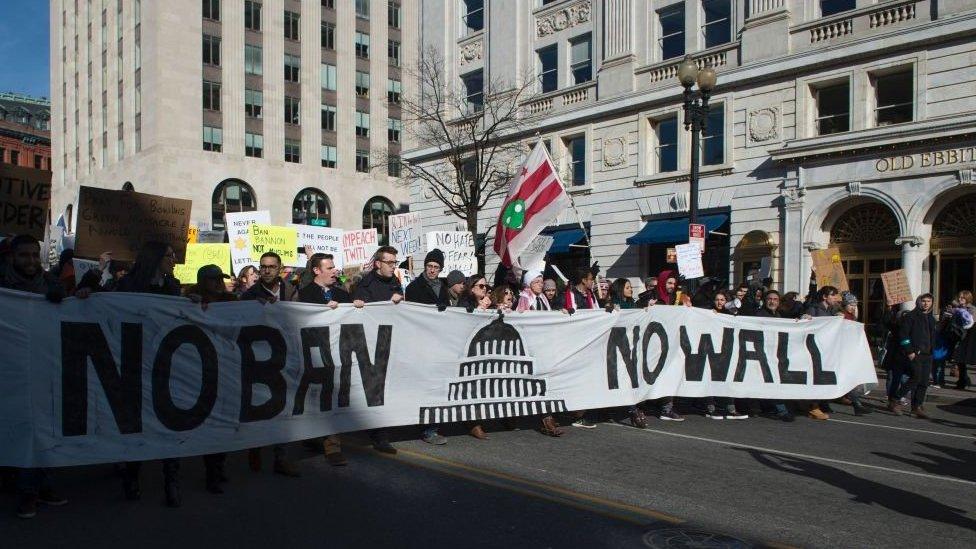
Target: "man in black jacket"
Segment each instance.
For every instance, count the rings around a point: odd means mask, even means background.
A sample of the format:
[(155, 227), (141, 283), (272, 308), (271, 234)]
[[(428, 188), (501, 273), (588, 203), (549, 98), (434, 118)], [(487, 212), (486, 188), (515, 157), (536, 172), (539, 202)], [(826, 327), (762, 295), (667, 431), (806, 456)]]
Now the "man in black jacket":
[(443, 306), (448, 305), (448, 286), (445, 279), (439, 276), (444, 267), (444, 255), (442, 251), (435, 248), (426, 255), (424, 262), (424, 273), (412, 281), (406, 288), (405, 299), (410, 302)]
[[(898, 397), (904, 397), (910, 390), (912, 393), (912, 411), (917, 419), (929, 419), (923, 408), (932, 366), (932, 353), (935, 341), (937, 324), (932, 313), (934, 297), (926, 292), (917, 299), (915, 309), (905, 314), (900, 321), (898, 338), (902, 349), (911, 364), (911, 379), (900, 389)], [(893, 400), (892, 411), (896, 413), (900, 412), (897, 402)]]
[[(762, 307), (757, 310), (753, 316), (761, 318), (782, 318), (783, 316), (779, 310), (780, 302), (780, 295), (778, 291), (770, 289), (765, 292)], [(775, 417), (783, 421), (788, 422), (794, 421), (794, 417), (783, 401), (770, 401), (775, 410)]]

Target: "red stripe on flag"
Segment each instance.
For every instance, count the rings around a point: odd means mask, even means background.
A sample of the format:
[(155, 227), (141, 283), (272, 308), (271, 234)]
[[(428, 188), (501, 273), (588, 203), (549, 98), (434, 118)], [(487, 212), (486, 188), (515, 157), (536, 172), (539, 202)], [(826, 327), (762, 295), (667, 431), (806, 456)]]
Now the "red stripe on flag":
[(562, 185), (556, 180), (554, 180), (539, 193), (526, 212), (526, 222), (533, 216), (553, 202), (563, 191)]
[(520, 198), (524, 200), (530, 197), (537, 189), (553, 172), (552, 165), (548, 162), (544, 162), (524, 180), (513, 199)]

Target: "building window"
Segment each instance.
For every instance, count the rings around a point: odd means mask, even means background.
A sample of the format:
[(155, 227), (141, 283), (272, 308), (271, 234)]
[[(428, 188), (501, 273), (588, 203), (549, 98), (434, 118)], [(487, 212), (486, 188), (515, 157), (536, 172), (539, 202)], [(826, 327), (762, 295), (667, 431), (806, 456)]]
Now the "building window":
[(323, 63), (321, 66), (321, 74), (320, 76), (322, 89), (334, 91), (337, 89), (337, 73), (336, 66), (334, 65)]
[(484, 107), (483, 70), (478, 70), (462, 76), (462, 80), (465, 90), (465, 95), (466, 113), (472, 113), (481, 112)]
[(321, 7), (324, 9), (334, 10), (335, 8), (335, 1), (333, 0), (321, 0)]
[(462, 16), (461, 17), (461, 28), (463, 31), (463, 35), (468, 35), (480, 31), (484, 28), (484, 0), (460, 0)]
[(306, 188), (297, 194), (293, 202), (293, 213), (292, 224), (312, 225), (326, 227), (330, 226), (331, 208), (327, 197), (324, 192), (313, 188)]
[(823, 87), (814, 90), (817, 111), (816, 116), (817, 135), (825, 135), (849, 131), (850, 127), (850, 96), (849, 81), (841, 84)]
[(356, 31), (355, 36), (355, 53), (357, 57), (367, 59), (369, 58), (370, 38), (368, 34)]
[(245, 89), (245, 111), (247, 117), (262, 119), (263, 103), (263, 92), (260, 90)]
[(399, 41), (393, 40), (388, 40), (388, 52), (389, 64), (396, 66), (400, 66), (401, 62), (400, 53), (401, 49), (401, 45)]
[[(220, 0), (202, 0), (202, 14), (203, 18), (218, 21), (220, 20)], [(121, 1), (120, 6), (121, 8)]]
[(401, 81), (392, 79), (388, 79), (388, 103), (398, 104), (400, 103), (401, 93)]
[(335, 146), (326, 145), (322, 145), (321, 150), (321, 163), (322, 167), (333, 168), (337, 168), (337, 150)]
[(300, 125), (300, 99), (286, 96), (284, 103), (284, 108), (285, 124)]
[(356, 149), (356, 172), (367, 173), (370, 171), (369, 162), (369, 156), (368, 151), (361, 149)]
[(322, 22), (321, 27), (321, 48), (331, 50), (335, 50), (335, 25), (331, 23)]
[(677, 130), (678, 127), (677, 116), (670, 116), (672, 117), (663, 118), (653, 122), (654, 140), (654, 172), (659, 173), (673, 172), (677, 170), (677, 139), (678, 135)]
[(570, 42), (571, 54), (571, 72), (574, 85), (584, 83), (592, 80), (591, 55), (591, 36), (588, 34)]
[(400, 177), (401, 173), (402, 163), (399, 155), (390, 155), (388, 163), (388, 176), (393, 177)]
[(300, 141), (296, 140), (286, 139), (284, 146), (284, 159), (286, 162), (297, 163), (301, 162), (301, 148)]
[(254, 193), (250, 186), (239, 180), (225, 180), (216, 187), (212, 199), (212, 230), (226, 230), (225, 213), (233, 213), (255, 211), (257, 207)]
[(544, 93), (555, 91), (558, 87), (558, 52), (556, 44), (537, 51), (538, 63), (538, 70), (541, 92)]
[[(11, 150), (10, 153), (10, 164), (15, 165), (19, 165), (19, 156), (20, 152), (16, 150)], [(77, 148), (76, 151), (77, 153)]]
[(392, 28), (397, 29), (401, 28), (401, 7), (399, 3), (395, 2), (390, 2), (388, 5), (388, 26)]
[(401, 120), (393, 118), (388, 118), (388, 141), (394, 143), (400, 143), (403, 125)]
[(244, 21), (245, 29), (256, 31), (261, 31), (261, 17), (262, 3), (251, 0), (245, 0), (244, 11)]
[(38, 170), (41, 170), (43, 166), (43, 157), (39, 155), (35, 154), (33, 158), (34, 160), (34, 168)]
[(375, 196), (368, 201), (364, 207), (363, 212), (363, 229), (367, 229), (376, 228), (380, 245), (388, 245), (388, 217), (394, 213), (393, 203), (385, 197), (379, 196)]
[(355, 92), (358, 97), (369, 97), (370, 77), (369, 73), (360, 71), (356, 71), (355, 78)]
[(913, 75), (911, 71), (897, 73), (873, 77), (876, 104), (875, 113), (875, 121), (877, 127), (913, 121), (914, 102), (913, 98), (914, 92)]
[(222, 129), (208, 126), (203, 126), (203, 150), (214, 152), (221, 152), (222, 148)]
[(251, 45), (245, 45), (245, 73), (253, 75), (263, 75), (263, 54), (261, 46)]
[(285, 81), (296, 82), (300, 82), (300, 58), (297, 56), (285, 54), (284, 59), (284, 77)]
[(369, 113), (364, 112), (357, 110), (355, 114), (355, 132), (358, 137), (368, 138), (370, 125), (369, 118)]
[(730, 42), (732, 37), (731, 26), (731, 0), (702, 0), (702, 7), (704, 14), (704, 22), (702, 26), (702, 33), (705, 43), (705, 49)]
[(285, 10), (284, 13), (284, 38), (292, 40), (299, 40), (300, 36), (300, 15), (297, 13)]
[(567, 156), (567, 167), (569, 171), (570, 181), (572, 185), (584, 185), (586, 182), (586, 143), (584, 134), (563, 140)]
[(724, 133), (725, 126), (724, 117), (724, 104), (715, 104), (710, 107), (706, 122), (706, 127), (702, 134), (702, 165), (719, 165), (724, 163), (724, 150), (725, 146)]
[(825, 17), (839, 13), (852, 10), (856, 8), (856, 0), (819, 0), (821, 16)]
[(369, 0), (355, 0), (355, 12), (357, 17), (365, 19), (369, 19)]
[(203, 83), (203, 109), (215, 111), (220, 111), (220, 97), (221, 87), (220, 83), (205, 81)]
[(336, 106), (324, 104), (321, 107), (321, 122), (322, 130), (331, 131), (336, 131), (337, 113)]
[(221, 38), (209, 35), (203, 35), (203, 39), (202, 43), (203, 47), (202, 53), (203, 63), (206, 64), (216, 66), (220, 66), (220, 44)]
[(658, 29), (657, 38), (659, 56), (661, 61), (685, 55), (685, 22), (684, 3), (682, 2), (657, 12)]
[(245, 155), (249, 157), (259, 158), (263, 158), (263, 136), (260, 134), (245, 133)]

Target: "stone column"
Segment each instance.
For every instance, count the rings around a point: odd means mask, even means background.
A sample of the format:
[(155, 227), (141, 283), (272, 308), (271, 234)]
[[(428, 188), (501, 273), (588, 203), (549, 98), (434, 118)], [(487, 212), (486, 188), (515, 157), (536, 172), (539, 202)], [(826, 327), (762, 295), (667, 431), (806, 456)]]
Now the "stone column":
[(805, 193), (804, 189), (797, 187), (786, 187), (781, 190), (782, 201), (781, 205), (783, 218), (780, 254), (782, 272), (779, 283), (783, 292), (793, 290), (800, 291), (805, 289), (807, 283), (804, 277), (809, 278), (808, 267), (804, 270), (804, 257), (809, 258), (803, 247), (802, 234), (803, 198)]
[[(913, 295), (918, 297), (922, 292), (922, 279), (923, 263), (926, 256), (927, 246), (923, 246), (924, 242), (922, 238), (915, 236), (904, 236), (895, 240), (895, 243), (901, 246), (902, 250), (902, 267), (906, 274)], [(913, 309), (915, 305), (914, 301), (903, 303), (903, 309), (908, 310)]]
[(602, 53), (598, 76), (600, 95), (601, 99), (628, 93), (635, 89), (634, 71), (637, 65), (637, 56), (635, 51), (633, 26), (635, 19), (633, 0), (603, 0), (600, 13), (602, 40)]

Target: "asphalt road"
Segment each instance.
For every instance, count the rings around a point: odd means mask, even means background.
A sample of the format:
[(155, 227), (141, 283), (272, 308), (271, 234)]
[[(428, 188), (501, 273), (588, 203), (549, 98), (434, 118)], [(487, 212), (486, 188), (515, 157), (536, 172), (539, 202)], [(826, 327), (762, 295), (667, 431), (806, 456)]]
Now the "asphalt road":
[(333, 468), (298, 444), (289, 449), (304, 473), (300, 480), (249, 472), (243, 454), (230, 457), (227, 493), (218, 497), (204, 492), (201, 459), (184, 459), (184, 507), (165, 509), (158, 464), (143, 468), (143, 501), (124, 502), (118, 481), (106, 465), (57, 471), (57, 486), (72, 502), (62, 508), (43, 508), (33, 521), (13, 517), (14, 497), (5, 494), (0, 503), (12, 512), (0, 514), (0, 547), (344, 547), (937, 547), (974, 547), (976, 540), (976, 394), (937, 390), (930, 402), (931, 422), (879, 412), (856, 418), (848, 407), (836, 405), (832, 421), (821, 422), (800, 418), (792, 424), (759, 417), (743, 421), (713, 421), (691, 413), (683, 424), (655, 421), (644, 431), (618, 423), (602, 423), (590, 430), (566, 427), (566, 436), (555, 440), (536, 433), (528, 421), (517, 431), (493, 430), (489, 441), (478, 441), (455, 430), (446, 446), (432, 447), (414, 439), (415, 429), (398, 430), (398, 457), (378, 455), (354, 439), (346, 439), (349, 467)]

